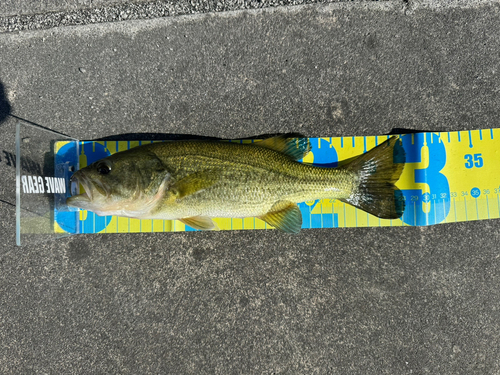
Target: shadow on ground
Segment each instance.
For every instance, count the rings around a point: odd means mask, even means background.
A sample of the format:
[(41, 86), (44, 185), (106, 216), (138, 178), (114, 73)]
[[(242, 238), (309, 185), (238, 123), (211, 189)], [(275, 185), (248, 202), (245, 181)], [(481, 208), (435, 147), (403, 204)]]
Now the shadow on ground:
[[(126, 134), (113, 135), (96, 139), (93, 141), (167, 141), (190, 140), (221, 141), (225, 139), (220, 138), (188, 134), (157, 133), (124, 133)], [(274, 133), (272, 134), (262, 134), (244, 138), (238, 138), (241, 139), (264, 139), (277, 136), (296, 137), (303, 138), (307, 136), (297, 133), (290, 133), (282, 134)]]
[(9, 115), (11, 111), (11, 106), (6, 97), (4, 87), (1, 81), (0, 82), (0, 125)]
[[(0, 124), (2, 124), (10, 114), (11, 110), (11, 106), (9, 102), (6, 97), (5, 93), (4, 86), (0, 80)], [(11, 166), (15, 167), (14, 160), (14, 155), (3, 147), (0, 147), (0, 169), (3, 173), (2, 167), (6, 168)], [(4, 194), (0, 194), (0, 202), (14, 207), (14, 204), (4, 199)]]
[[(220, 138), (188, 134), (156, 133), (155, 133), (123, 133), (125, 134), (112, 135), (91, 140), (94, 141), (167, 141), (190, 140), (198, 140), (217, 141), (224, 140)], [(272, 133), (273, 134), (268, 133), (242, 138), (240, 139), (264, 139), (277, 136), (295, 137), (304, 138), (308, 135), (297, 133), (288, 133), (284, 134)], [(410, 134), (423, 132), (421, 130), (402, 128), (394, 128), (386, 135)], [(431, 132), (442, 132), (447, 130), (434, 130)]]

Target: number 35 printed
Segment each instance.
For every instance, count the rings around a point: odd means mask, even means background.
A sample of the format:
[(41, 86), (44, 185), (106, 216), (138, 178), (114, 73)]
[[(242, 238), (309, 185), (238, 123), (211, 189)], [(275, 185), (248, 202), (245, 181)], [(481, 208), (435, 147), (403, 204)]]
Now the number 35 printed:
[(468, 170), (474, 167), (479, 168), (483, 167), (483, 159), (481, 154), (473, 154), (475, 155), (470, 154), (466, 154), (464, 157), (465, 161), (466, 160), (465, 166)]

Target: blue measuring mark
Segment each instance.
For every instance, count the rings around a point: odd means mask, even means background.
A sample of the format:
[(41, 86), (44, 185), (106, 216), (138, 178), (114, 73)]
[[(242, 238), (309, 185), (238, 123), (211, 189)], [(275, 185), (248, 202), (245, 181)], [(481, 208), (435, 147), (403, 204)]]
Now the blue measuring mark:
[[(437, 210), (433, 210), (434, 212), (434, 222), (437, 222), (437, 218), (436, 214)], [(435, 200), (434, 199), (432, 205), (435, 205), (436, 204)]]
[(500, 201), (498, 193), (497, 195), (497, 204), (499, 213), (500, 215)]
[(490, 135), (492, 141), (494, 138), (493, 133), (493, 129), (490, 129)]
[(487, 211), (488, 219), (490, 219), (489, 208), (488, 196), (486, 194), (487, 207)]
[(456, 211), (457, 213), (456, 208), (456, 202), (454, 197), (453, 200), (454, 206), (455, 218), (455, 222), (457, 222), (457, 216)]
[(311, 223), (311, 228), (322, 228), (322, 214), (317, 215), (317, 214), (314, 215), (313, 216), (312, 211), (317, 204), (320, 204), (321, 206), (321, 202), (319, 200), (315, 202), (314, 205), (309, 207), (310, 211)]
[(346, 205), (344, 202), (343, 206), (344, 205), (343, 211), (344, 215), (344, 227), (346, 227)]
[(480, 129), (479, 132), (480, 140), (482, 141), (483, 140), (482, 137), (482, 129)]
[(472, 197), (475, 198), (476, 206), (476, 214), (478, 220), (479, 218), (478, 208), (477, 197), (478, 199), (481, 194), (481, 190), (479, 188), (475, 187), (471, 189), (471, 193), (470, 191)]
[(364, 138), (364, 153), (366, 153), (367, 149), (367, 147), (366, 136), (362, 138)]
[(452, 142), (451, 141), (450, 137), (450, 133), (449, 131), (447, 135), (448, 137), (448, 143)]
[(325, 227), (323, 225), (323, 205), (321, 201), (320, 204), (320, 212), (321, 224), (321, 228)]
[(335, 225), (335, 215), (336, 215), (333, 211), (333, 205), (332, 208), (332, 213), (331, 215), (327, 214), (321, 214), (322, 218), (322, 228), (325, 228), (338, 227), (338, 219), (337, 221), (337, 225)]
[(473, 148), (472, 137), (470, 129), (468, 132), (469, 140), (469, 148)]
[(458, 134), (458, 141), (461, 142), (461, 132), (457, 132)]
[[(87, 211), (87, 214), (85, 220), (80, 220), (80, 233), (94, 233), (93, 228), (93, 222), (91, 217), (93, 214), (93, 212), (89, 211)], [(81, 210), (82, 213), (86, 211), (85, 210)]]
[(466, 198), (464, 196), (465, 215), (466, 213), (466, 221), (468, 221), (468, 217), (467, 206)]
[(355, 147), (355, 137), (352, 137), (352, 147)]
[(345, 147), (344, 146), (344, 137), (341, 137), (341, 148)]
[(96, 227), (98, 232), (103, 231), (101, 230), (106, 229), (111, 220), (111, 216), (103, 216), (95, 215), (94, 218), (94, 227)]

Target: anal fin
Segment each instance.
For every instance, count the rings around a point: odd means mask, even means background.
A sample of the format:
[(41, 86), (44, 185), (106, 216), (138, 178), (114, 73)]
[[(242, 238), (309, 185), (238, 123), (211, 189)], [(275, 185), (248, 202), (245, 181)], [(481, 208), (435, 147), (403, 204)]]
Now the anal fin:
[(262, 216), (260, 218), (270, 225), (284, 232), (294, 234), (298, 233), (301, 229), (302, 223), (302, 215), (300, 210), (297, 204), (287, 201), (280, 201), (275, 203), (269, 212)]

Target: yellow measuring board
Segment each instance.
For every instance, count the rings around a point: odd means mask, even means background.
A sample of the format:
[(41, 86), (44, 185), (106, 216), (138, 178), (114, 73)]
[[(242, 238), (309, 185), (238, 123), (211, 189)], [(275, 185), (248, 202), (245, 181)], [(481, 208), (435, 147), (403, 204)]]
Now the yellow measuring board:
[[(500, 164), (500, 128), (469, 131), (432, 133), (420, 133), (400, 135), (406, 154), (406, 164), (397, 186), (402, 190), (406, 206), (402, 218), (394, 220), (381, 219), (336, 200), (322, 200), (299, 203), (303, 218), (303, 228), (363, 227), (382, 226), (421, 226), (453, 222), (500, 218), (500, 174), (497, 169)], [(360, 155), (386, 140), (390, 136), (370, 136), (366, 137), (310, 138), (312, 149), (302, 162), (327, 167), (335, 167), (344, 160)], [(176, 220), (139, 220), (112, 216), (100, 217), (91, 212), (81, 211), (79, 218), (80, 233), (172, 232), (195, 230)], [(149, 141), (82, 141), (80, 145), (80, 169), (111, 154), (153, 142)], [(263, 220), (255, 218), (236, 219), (216, 218), (215, 222), (221, 230), (271, 229)], [(253, 142), (246, 140), (238, 142)]]

